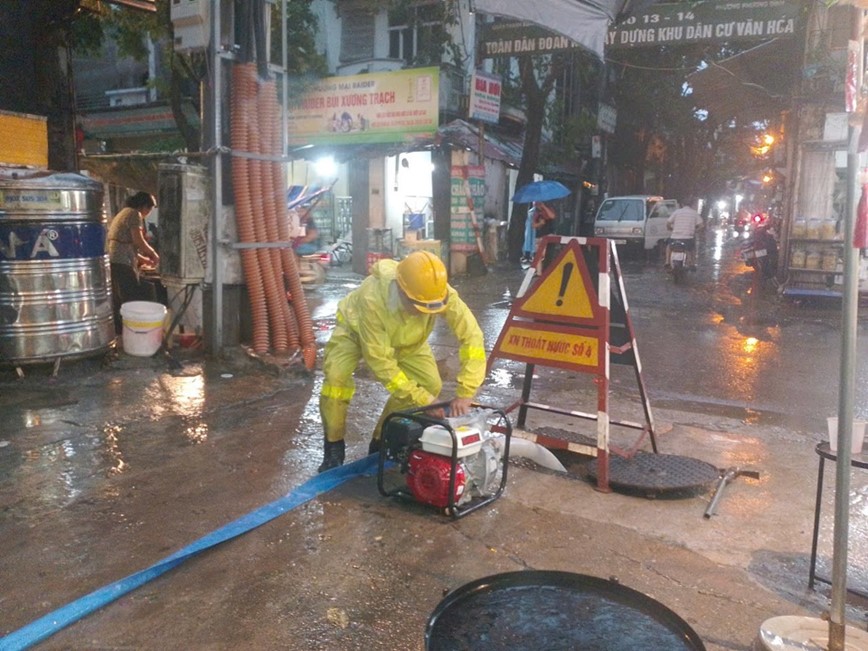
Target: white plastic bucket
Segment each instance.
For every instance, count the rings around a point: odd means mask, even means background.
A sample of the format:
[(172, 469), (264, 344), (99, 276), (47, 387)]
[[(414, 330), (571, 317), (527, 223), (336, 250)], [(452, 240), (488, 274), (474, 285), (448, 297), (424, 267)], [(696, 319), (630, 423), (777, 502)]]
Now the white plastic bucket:
[(120, 309), (123, 325), (123, 351), (131, 356), (149, 357), (155, 354), (160, 348), (163, 337), (163, 326), (167, 311), (165, 306), (158, 303), (143, 301), (130, 301), (122, 304)]
[[(763, 651), (804, 651), (810, 649), (829, 649), (829, 622), (819, 618), (800, 616), (778, 616), (765, 620), (762, 624), (753, 648)], [(868, 651), (868, 633), (852, 625), (845, 623), (845, 651)]]
[[(861, 454), (863, 447), (866, 430), (866, 421), (862, 420), (854, 420), (852, 425), (851, 454)], [(827, 418), (830, 449), (833, 453), (837, 451), (838, 428), (838, 419), (835, 415)]]

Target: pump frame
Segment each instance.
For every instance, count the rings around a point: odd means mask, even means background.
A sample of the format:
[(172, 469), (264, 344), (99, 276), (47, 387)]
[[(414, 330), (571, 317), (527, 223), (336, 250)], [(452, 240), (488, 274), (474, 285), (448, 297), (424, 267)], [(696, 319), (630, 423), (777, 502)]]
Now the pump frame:
[[(509, 454), (512, 431), (512, 425), (505, 411), (501, 409), (473, 403), (472, 408), (492, 410), (492, 416), (500, 417), (489, 429), (505, 435), (502, 475), (497, 491), (490, 496), (473, 498), (465, 505), (460, 506), (455, 503), (455, 486), (458, 464), (458, 439), (455, 431), (447, 419), (431, 417), (426, 413), (432, 409), (448, 408), (449, 402), (441, 402), (410, 410), (395, 412), (388, 415), (383, 423), (378, 464), (377, 481), (379, 492), (385, 497), (395, 497), (423, 504), (455, 519), (460, 518), (492, 502), (501, 496), (507, 483)], [(397, 462), (402, 461), (390, 454), (392, 444), (389, 422), (400, 418), (411, 420), (425, 427), (436, 425), (443, 426), (450, 434), (452, 441), (452, 447), (447, 507), (441, 508), (419, 501), (404, 484), (393, 488), (387, 488), (384, 481), (388, 462)], [(421, 443), (416, 439), (403, 448), (407, 458), (412, 450), (422, 449)], [(398, 472), (403, 476), (407, 471), (407, 467), (399, 467)]]

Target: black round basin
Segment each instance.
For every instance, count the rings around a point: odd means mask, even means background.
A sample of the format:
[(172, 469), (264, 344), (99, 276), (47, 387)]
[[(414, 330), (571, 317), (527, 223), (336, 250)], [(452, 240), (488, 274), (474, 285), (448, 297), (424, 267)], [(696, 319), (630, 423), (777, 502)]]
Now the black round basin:
[(636, 651), (640, 649), (659, 651), (705, 650), (703, 643), (694, 630), (678, 615), (650, 597), (611, 580), (566, 572), (533, 570), (492, 575), (466, 584), (447, 595), (430, 616), (425, 635), (425, 651), (492, 651), (496, 650), (531, 651)]

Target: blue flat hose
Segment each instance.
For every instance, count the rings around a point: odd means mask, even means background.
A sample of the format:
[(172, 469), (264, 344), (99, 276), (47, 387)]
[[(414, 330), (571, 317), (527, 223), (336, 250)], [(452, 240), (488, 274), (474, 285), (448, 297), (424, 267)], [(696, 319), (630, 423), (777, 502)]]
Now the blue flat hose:
[(102, 607), (165, 573), (201, 552), (256, 528), (352, 479), (376, 473), (379, 456), (375, 454), (345, 465), (340, 466), (315, 476), (299, 486), (286, 495), (247, 514), (206, 535), (187, 546), (145, 569), (98, 589), (63, 606), (0, 639), (0, 651), (12, 651), (28, 648)]

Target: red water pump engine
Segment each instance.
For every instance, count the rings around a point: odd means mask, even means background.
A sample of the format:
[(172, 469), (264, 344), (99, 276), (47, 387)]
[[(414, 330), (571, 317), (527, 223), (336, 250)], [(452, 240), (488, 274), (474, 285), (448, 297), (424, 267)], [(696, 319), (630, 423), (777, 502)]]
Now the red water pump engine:
[[(451, 475), (451, 460), (444, 456), (419, 450), (410, 453), (407, 480), (407, 484), (411, 492), (418, 501), (442, 508), (448, 507), (449, 502), (449, 487)], [(466, 474), (462, 465), (458, 464), (456, 468), (455, 484), (452, 493), (454, 503), (459, 503), (465, 490), (466, 480)]]
[[(494, 411), (489, 409), (464, 417), (440, 420), (424, 416), (416, 411), (392, 414), (384, 424), (378, 483), (382, 494), (408, 496), (421, 503), (443, 509), (457, 517), (463, 509), (473, 508), (499, 496), (505, 484), (510, 432), (509, 422), (503, 413), (498, 433), (492, 432), (489, 421)], [(397, 461), (399, 472), (405, 474), (405, 488), (386, 490), (383, 479), (386, 460)]]

